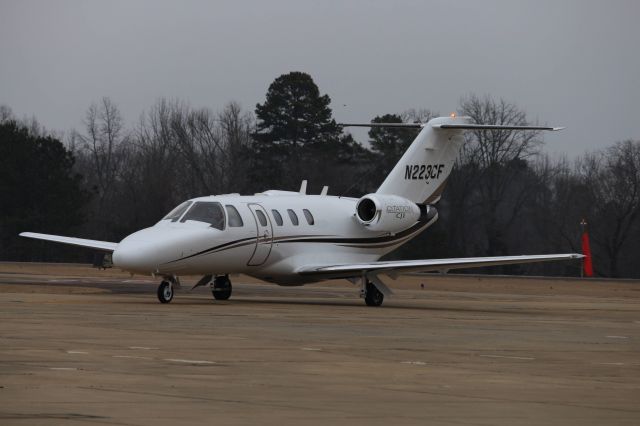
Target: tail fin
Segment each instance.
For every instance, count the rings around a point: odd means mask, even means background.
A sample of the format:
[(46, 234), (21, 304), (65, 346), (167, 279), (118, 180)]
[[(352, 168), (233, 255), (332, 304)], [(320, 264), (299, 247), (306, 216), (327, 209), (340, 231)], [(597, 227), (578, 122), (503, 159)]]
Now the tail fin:
[(464, 140), (463, 133), (466, 130), (499, 129), (510, 130), (559, 130), (563, 128), (557, 128), (537, 126), (519, 126), (472, 124), (469, 117), (437, 117), (424, 124), (374, 123), (356, 125), (371, 127), (378, 126), (423, 128), (376, 192), (382, 194), (398, 195), (419, 204), (436, 203), (440, 198)]
[(444, 130), (433, 126), (437, 124), (443, 124), (453, 120), (447, 117), (440, 117), (431, 120), (425, 124), (416, 138), (378, 189), (376, 193), (398, 195), (417, 203), (434, 203), (438, 201), (447, 181), (460, 148), (464, 141), (462, 130)]

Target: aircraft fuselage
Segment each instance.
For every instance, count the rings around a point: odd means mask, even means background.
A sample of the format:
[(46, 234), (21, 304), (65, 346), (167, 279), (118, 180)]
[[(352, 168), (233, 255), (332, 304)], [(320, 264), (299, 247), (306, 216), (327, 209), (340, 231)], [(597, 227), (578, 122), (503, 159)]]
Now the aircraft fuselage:
[[(353, 198), (321, 195), (309, 195), (277, 191), (277, 195), (268, 193), (251, 196), (225, 195), (193, 198), (188, 210), (176, 218), (164, 218), (153, 226), (133, 233), (120, 242), (113, 254), (114, 266), (135, 273), (163, 275), (183, 275), (243, 273), (283, 285), (299, 285), (311, 280), (296, 275), (296, 269), (303, 265), (342, 263), (347, 259), (354, 262), (370, 262), (378, 259), (420, 233), (438, 218), (434, 213), (427, 221), (419, 221), (396, 233), (370, 231), (357, 222), (355, 215), (357, 199)], [(187, 213), (195, 203), (217, 203), (225, 214), (222, 221), (215, 224), (187, 218)], [(230, 215), (228, 206), (232, 207), (240, 217), (240, 221)]]

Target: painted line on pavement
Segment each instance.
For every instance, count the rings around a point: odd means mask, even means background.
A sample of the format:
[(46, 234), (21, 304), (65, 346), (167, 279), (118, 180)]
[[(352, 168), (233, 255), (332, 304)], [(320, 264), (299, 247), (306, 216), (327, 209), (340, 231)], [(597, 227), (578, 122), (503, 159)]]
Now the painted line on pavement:
[(215, 362), (203, 360), (198, 360), (178, 359), (164, 359), (164, 361), (193, 364), (215, 364)]
[(515, 359), (520, 360), (535, 360), (535, 358), (531, 357), (514, 356), (498, 355), (485, 354), (481, 354), (480, 357), (495, 358)]
[(116, 358), (120, 358), (135, 359), (139, 359), (150, 360), (154, 358), (149, 357), (138, 356), (122, 355), (114, 355), (111, 357)]
[(426, 365), (426, 362), (420, 361), (402, 361), (401, 364), (418, 365)]

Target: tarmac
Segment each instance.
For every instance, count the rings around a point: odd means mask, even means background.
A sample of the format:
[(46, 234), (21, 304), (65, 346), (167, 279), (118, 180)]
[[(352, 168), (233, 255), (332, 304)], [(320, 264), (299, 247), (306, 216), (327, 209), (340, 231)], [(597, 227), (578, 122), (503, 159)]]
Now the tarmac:
[(358, 288), (344, 281), (293, 288), (276, 287), (241, 276), (232, 278), (235, 290), (230, 301), (214, 301), (207, 287), (188, 291), (199, 277), (186, 277), (171, 304), (160, 304), (155, 295), (157, 280), (77, 265), (0, 263), (0, 425), (83, 425), (315, 424), (550, 425), (640, 425), (640, 282), (596, 280), (424, 275), (385, 280), (396, 293), (379, 308), (366, 307), (358, 295)]

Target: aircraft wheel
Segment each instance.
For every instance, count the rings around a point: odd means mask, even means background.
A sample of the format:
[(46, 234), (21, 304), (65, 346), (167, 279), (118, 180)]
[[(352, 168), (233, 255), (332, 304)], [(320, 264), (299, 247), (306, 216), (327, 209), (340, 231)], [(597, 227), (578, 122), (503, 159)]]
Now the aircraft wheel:
[(167, 303), (171, 302), (174, 293), (172, 284), (167, 281), (162, 281), (157, 290), (157, 294), (158, 298), (161, 303)]
[(384, 298), (384, 294), (377, 289), (371, 282), (367, 282), (366, 287), (365, 302), (367, 306), (381, 306), (383, 302)]
[(212, 294), (215, 300), (227, 300), (230, 298), (232, 291), (232, 286), (231, 282), (227, 276), (220, 276), (215, 278), (212, 288)]

